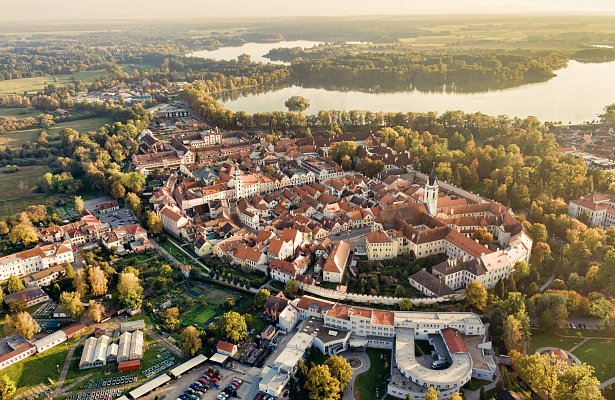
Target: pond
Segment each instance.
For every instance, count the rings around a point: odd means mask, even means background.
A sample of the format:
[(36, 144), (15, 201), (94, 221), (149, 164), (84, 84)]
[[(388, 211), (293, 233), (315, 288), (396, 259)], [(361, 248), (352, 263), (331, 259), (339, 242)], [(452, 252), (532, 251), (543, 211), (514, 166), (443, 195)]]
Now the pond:
[[(615, 62), (603, 63), (581, 63), (571, 60), (566, 67), (555, 72), (557, 76), (545, 82), (524, 85), (508, 89), (487, 91), (482, 93), (455, 93), (440, 91), (429, 92), (416, 90), (387, 93), (371, 93), (356, 91), (342, 91), (294, 86), (240, 96), (223, 102), (226, 107), (234, 111), (245, 111), (250, 113), (285, 110), (284, 102), (291, 96), (296, 95), (307, 97), (312, 104), (305, 113), (315, 113), (320, 110), (347, 110), (360, 109), (374, 111), (416, 112), (458, 110), (466, 112), (480, 112), (491, 115), (506, 115), (523, 118), (532, 115), (543, 121), (579, 123), (596, 119), (606, 105), (615, 103)], [(267, 45), (271, 47), (280, 47), (281, 43)]]

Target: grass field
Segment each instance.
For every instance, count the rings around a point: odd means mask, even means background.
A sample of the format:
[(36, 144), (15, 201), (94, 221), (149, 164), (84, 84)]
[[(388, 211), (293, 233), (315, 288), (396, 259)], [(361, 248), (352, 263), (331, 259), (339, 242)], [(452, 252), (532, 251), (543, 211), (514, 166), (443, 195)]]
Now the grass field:
[(217, 311), (209, 305), (204, 308), (201, 306), (196, 306), (191, 309), (187, 312), (184, 312), (182, 316), (182, 322), (188, 325), (198, 326), (199, 328), (203, 328), (206, 322), (217, 315)]
[(376, 400), (381, 398), (386, 391), (385, 385), (387, 377), (389, 373), (390, 357), (390, 351), (379, 350), (375, 349), (367, 349), (367, 353), (370, 359), (370, 366), (369, 370), (363, 373), (356, 378), (354, 391), (355, 397), (359, 400)]
[(79, 80), (88, 83), (92, 83), (96, 78), (106, 74), (102, 68), (97, 70), (85, 71), (77, 72), (73, 74), (49, 75), (39, 77), (15, 79), (0, 81), (0, 94), (14, 94), (35, 93), (44, 88), (48, 84), (54, 84), (60, 86)]
[(34, 117), (40, 115), (41, 111), (34, 108), (0, 108), (0, 117), (4, 117), (9, 116), (24, 118), (25, 117)]
[[(48, 134), (48, 140), (53, 140), (57, 138), (60, 131), (66, 128), (72, 128), (80, 132), (94, 131), (107, 124), (113, 123), (112, 119), (105, 117), (94, 117), (85, 119), (63, 122), (53, 125), (47, 130)], [(0, 135), (0, 148), (9, 147), (15, 149), (20, 148), (22, 144), (29, 143), (36, 141), (41, 131), (40, 127), (31, 129), (1, 134)]]
[(528, 349), (528, 354), (534, 353), (538, 348), (545, 347), (558, 347), (566, 350), (570, 350), (574, 346), (582, 341), (582, 338), (566, 338), (557, 336), (549, 332), (536, 331), (532, 331), (532, 335)]
[(615, 376), (615, 339), (590, 339), (574, 351), (574, 354), (582, 361), (594, 366), (596, 372), (595, 375), (601, 382)]
[(67, 347), (69, 348), (77, 339), (73, 339), (65, 344), (61, 344), (43, 353), (32, 356), (3, 370), (3, 374), (7, 375), (16, 383), (19, 393), (42, 383), (48, 383), (48, 378), (50, 378), (55, 382), (59, 377), (59, 372), (64, 364), (68, 352)]

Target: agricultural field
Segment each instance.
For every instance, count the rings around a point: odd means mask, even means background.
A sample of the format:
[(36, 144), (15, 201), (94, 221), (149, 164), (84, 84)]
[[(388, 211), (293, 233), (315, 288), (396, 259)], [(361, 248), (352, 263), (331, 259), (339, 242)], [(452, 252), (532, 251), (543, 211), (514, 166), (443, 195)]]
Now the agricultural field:
[(41, 114), (41, 111), (34, 108), (0, 108), (0, 117), (8, 117), (8, 116), (21, 118), (28, 117), (35, 117)]
[(2, 169), (0, 169), (0, 192), (3, 194), (0, 200), (0, 217), (7, 217), (34, 204), (46, 204), (51, 205), (55, 202), (56, 196), (41, 194), (35, 194), (33, 191), (37, 185), (38, 181), (49, 169), (45, 166), (27, 166), (20, 167), (20, 171), (13, 173), (1, 173)]

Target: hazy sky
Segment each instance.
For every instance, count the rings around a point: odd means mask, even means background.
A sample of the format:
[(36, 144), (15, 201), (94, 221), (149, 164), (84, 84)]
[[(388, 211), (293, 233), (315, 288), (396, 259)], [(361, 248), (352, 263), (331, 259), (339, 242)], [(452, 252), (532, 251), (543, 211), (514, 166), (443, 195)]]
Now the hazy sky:
[(97, 18), (189, 18), (248, 17), (368, 15), (397, 14), (401, 15), (461, 13), (600, 13), (615, 14), (615, 0), (432, 0), (306, 0), (302, 1), (284, 0), (0, 0), (0, 20), (44, 19), (52, 23), (54, 19)]

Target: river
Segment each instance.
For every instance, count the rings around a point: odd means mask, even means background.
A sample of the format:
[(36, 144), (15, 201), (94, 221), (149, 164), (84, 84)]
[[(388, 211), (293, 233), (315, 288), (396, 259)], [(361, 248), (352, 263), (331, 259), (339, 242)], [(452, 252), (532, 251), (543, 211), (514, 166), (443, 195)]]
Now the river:
[[(305, 112), (314, 113), (320, 110), (344, 110), (361, 109), (374, 111), (415, 112), (458, 110), (466, 112), (480, 112), (491, 115), (506, 115), (517, 117), (537, 116), (540, 120), (567, 123), (579, 123), (596, 119), (606, 105), (615, 103), (615, 62), (603, 63), (581, 63), (571, 60), (566, 67), (555, 72), (557, 76), (545, 82), (524, 85), (513, 88), (476, 93), (455, 93), (440, 91), (427, 92), (419, 90), (382, 93), (368, 93), (357, 91), (341, 91), (293, 86), (248, 95), (224, 102), (225, 106), (234, 111), (245, 111), (249, 113), (285, 110), (284, 102), (293, 95), (299, 95), (310, 99), (311, 105)], [(232, 59), (242, 54), (249, 54), (253, 61), (270, 62), (262, 56), (275, 47), (311, 47), (320, 43), (309, 41), (288, 41), (275, 43), (250, 43), (237, 47), (226, 47), (213, 51), (198, 51), (190, 55), (218, 59)]]

